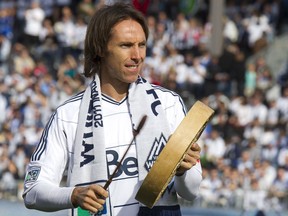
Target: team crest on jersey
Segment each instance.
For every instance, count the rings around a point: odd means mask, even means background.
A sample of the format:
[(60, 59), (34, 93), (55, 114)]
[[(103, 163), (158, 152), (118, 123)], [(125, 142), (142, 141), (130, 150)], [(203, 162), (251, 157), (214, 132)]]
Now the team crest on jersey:
[(31, 167), (27, 172), (25, 179), (25, 182), (29, 182), (36, 181), (40, 173), (41, 169), (41, 167)]
[(153, 165), (160, 153), (165, 146), (167, 142), (167, 141), (163, 134), (161, 134), (159, 138), (155, 138), (153, 145), (147, 159), (145, 163), (145, 167), (147, 171), (149, 171)]

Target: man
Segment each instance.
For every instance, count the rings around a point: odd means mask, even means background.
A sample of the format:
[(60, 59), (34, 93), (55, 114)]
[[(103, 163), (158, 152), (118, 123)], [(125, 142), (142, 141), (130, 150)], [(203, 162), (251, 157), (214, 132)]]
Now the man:
[(25, 11), (25, 15), (24, 40), (25, 45), (29, 47), (30, 48), (34, 48), (40, 44), (39, 37), (39, 35), (42, 29), (42, 24), (45, 18), (45, 12), (42, 8), (39, 0), (33, 0), (30, 7)]
[[(99, 9), (92, 17), (88, 26), (85, 42), (85, 50), (84, 75), (92, 79), (91, 83), (84, 92), (78, 94), (58, 107), (47, 124), (37, 148), (31, 158), (25, 180), (25, 189), (23, 195), (26, 207), (46, 211), (55, 211), (63, 209), (69, 209), (70, 215), (130, 215), (181, 215), (180, 208), (177, 201), (177, 194), (186, 199), (194, 199), (198, 192), (199, 185), (202, 178), (199, 160), (200, 156), (200, 148), (197, 144), (193, 144), (177, 171), (175, 178), (171, 181), (162, 197), (153, 209), (149, 209), (135, 199), (135, 195), (156, 158), (172, 133), (177, 127), (185, 115), (186, 111), (181, 99), (177, 94), (161, 87), (152, 85), (139, 76), (146, 53), (146, 43), (148, 36), (148, 29), (144, 17), (132, 7), (125, 4), (118, 3)], [(109, 188), (105, 190), (103, 186), (116, 167), (132, 139), (132, 145), (124, 159)], [(133, 132), (144, 115), (147, 115), (147, 120), (137, 137), (133, 137)], [(63, 174), (67, 173), (67, 187), (60, 187)]]

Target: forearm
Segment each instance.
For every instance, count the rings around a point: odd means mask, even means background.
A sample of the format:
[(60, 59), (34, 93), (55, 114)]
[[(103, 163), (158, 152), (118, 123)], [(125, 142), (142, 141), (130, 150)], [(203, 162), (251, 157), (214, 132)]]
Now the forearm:
[(199, 187), (202, 180), (202, 172), (200, 163), (199, 163), (193, 167), (182, 175), (180, 176), (175, 176), (175, 187), (178, 194), (178, 195), (187, 200), (193, 201), (198, 195), (199, 191)]
[(44, 181), (40, 181), (34, 184), (26, 193), (25, 191), (23, 196), (25, 205), (25, 206), (30, 209), (34, 209), (42, 211), (46, 211), (48, 212), (61, 210), (66, 209), (73, 208), (73, 206), (71, 202), (71, 195), (73, 191), (74, 187), (60, 187)]

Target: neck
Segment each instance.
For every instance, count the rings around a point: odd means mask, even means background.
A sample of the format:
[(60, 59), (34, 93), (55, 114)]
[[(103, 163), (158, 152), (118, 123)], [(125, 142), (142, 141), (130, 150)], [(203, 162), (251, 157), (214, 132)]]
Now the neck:
[(111, 83), (102, 84), (101, 82), (101, 89), (102, 93), (103, 93), (108, 96), (112, 98), (116, 101), (120, 102), (124, 98), (127, 96), (128, 89), (128, 85), (124, 87), (126, 88), (124, 89), (115, 88), (113, 85), (109, 84)]
[(111, 80), (109, 81), (100, 78), (101, 82), (101, 92), (117, 101), (120, 101), (127, 96), (129, 85), (128, 83), (125, 83), (115, 80), (111, 82)]

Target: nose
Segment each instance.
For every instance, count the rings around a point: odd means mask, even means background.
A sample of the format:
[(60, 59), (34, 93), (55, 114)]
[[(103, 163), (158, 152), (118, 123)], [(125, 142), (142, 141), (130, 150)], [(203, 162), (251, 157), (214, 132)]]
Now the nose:
[(136, 46), (132, 48), (131, 53), (131, 59), (139, 61), (141, 57), (140, 52), (140, 51), (139, 47)]

